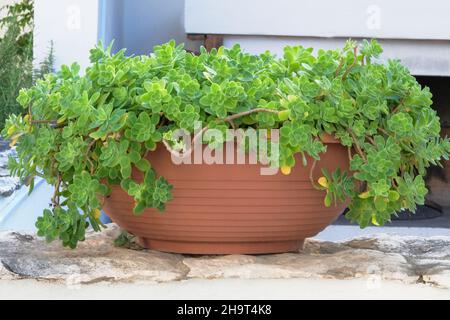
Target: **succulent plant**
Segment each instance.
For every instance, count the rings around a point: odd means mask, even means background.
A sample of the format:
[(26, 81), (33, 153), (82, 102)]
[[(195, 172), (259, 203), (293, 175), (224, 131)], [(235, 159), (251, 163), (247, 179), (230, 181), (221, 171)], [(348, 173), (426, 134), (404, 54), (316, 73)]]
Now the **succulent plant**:
[[(2, 133), (17, 146), (18, 158), (10, 161), (11, 172), (23, 179), (41, 177), (55, 186), (52, 210), (47, 210), (37, 223), (39, 234), (51, 241), (59, 237), (66, 246), (74, 248), (84, 237), (86, 227), (90, 225), (100, 231), (101, 224), (98, 219), (102, 196), (107, 196), (111, 191), (110, 185), (119, 185), (136, 200), (135, 214), (140, 214), (148, 207), (164, 210), (165, 204), (172, 199), (172, 186), (153, 169), (146, 156), (151, 151), (163, 146), (173, 146), (168, 136), (179, 127), (194, 133), (195, 121), (200, 121), (205, 128), (260, 128), (280, 130), (280, 167), (283, 174), (289, 174), (294, 166), (306, 165), (308, 161), (318, 161), (327, 148), (320, 138), (322, 134), (333, 135), (349, 151), (350, 171), (323, 172), (323, 177), (312, 183), (324, 192), (325, 204), (330, 207), (334, 202), (352, 199), (347, 217), (365, 227), (371, 223), (381, 225), (389, 221), (392, 215), (403, 209), (415, 210), (417, 204), (423, 204), (427, 191), (424, 180), (427, 168), (448, 157), (450, 146), (449, 138), (441, 138), (439, 118), (432, 108), (432, 95), (428, 88), (423, 88), (398, 60), (381, 63), (377, 59), (383, 50), (376, 41), (364, 41), (361, 45), (349, 40), (342, 50), (319, 50), (315, 55), (312, 48), (287, 46), (281, 59), (268, 52), (260, 55), (247, 54), (237, 45), (194, 55), (172, 42), (159, 46), (148, 56), (126, 56), (124, 50), (114, 54), (100, 45), (91, 51), (91, 64), (82, 76), (79, 65), (63, 66), (58, 73), (48, 75), (31, 88), (21, 91), (17, 101), (28, 111), (25, 116), (10, 116)], [(132, 177), (133, 166), (145, 175), (144, 181), (135, 181)], [(296, 154), (302, 155), (303, 163), (296, 163)]]

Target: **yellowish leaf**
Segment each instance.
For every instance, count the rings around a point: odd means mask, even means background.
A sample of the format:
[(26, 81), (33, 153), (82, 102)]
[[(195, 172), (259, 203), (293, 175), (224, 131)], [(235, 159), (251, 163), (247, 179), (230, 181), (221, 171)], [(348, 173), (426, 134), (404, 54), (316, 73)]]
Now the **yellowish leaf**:
[(361, 193), (359, 196), (359, 198), (364, 199), (368, 199), (370, 197), (370, 193), (367, 191), (368, 192)]
[(10, 143), (9, 146), (12, 148), (13, 147), (17, 144), (18, 140), (18, 138), (15, 138), (17, 139), (13, 139)]
[(376, 215), (372, 215), (372, 224), (376, 226), (380, 226), (379, 221), (378, 223)]
[(281, 121), (285, 121), (289, 119), (290, 115), (290, 111), (288, 110), (283, 110), (278, 113), (279, 120)]
[(11, 138), (10, 147), (14, 147), (17, 143), (19, 139), (23, 134), (18, 134), (16, 135)]
[(283, 166), (281, 169), (282, 174), (285, 175), (290, 175), (292, 171), (292, 168), (288, 166)]
[(92, 214), (95, 219), (98, 220), (100, 219), (101, 215), (101, 211), (98, 209), (94, 209), (93, 214)]
[(10, 126), (12, 127), (8, 128), (7, 134), (8, 136), (12, 136), (15, 132), (17, 128), (16, 126)]
[(323, 177), (319, 178), (318, 182), (320, 186), (321, 186), (328, 189), (329, 188), (329, 184), (327, 179), (326, 177)]
[(67, 118), (68, 117), (64, 116), (62, 117), (57, 120), (57, 124), (61, 124), (65, 122), (67, 119)]

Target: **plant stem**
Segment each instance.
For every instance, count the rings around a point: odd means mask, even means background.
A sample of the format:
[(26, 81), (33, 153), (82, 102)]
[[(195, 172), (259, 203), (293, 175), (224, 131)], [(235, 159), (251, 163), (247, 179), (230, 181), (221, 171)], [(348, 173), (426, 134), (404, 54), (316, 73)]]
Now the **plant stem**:
[(85, 155), (90, 165), (90, 171), (91, 175), (93, 175), (95, 171), (95, 169), (94, 165), (89, 156), (90, 151), (97, 141), (98, 140), (94, 140), (90, 142), (87, 148), (86, 154)]
[(390, 136), (390, 134), (384, 129), (380, 127), (376, 128), (382, 133), (388, 136)]
[(370, 141), (369, 142), (373, 145), (375, 145), (375, 142), (373, 138), (367, 135), (366, 134), (366, 139)]
[(57, 120), (34, 120), (30, 122), (32, 123), (30, 124), (50, 124), (54, 125), (57, 124)]
[(359, 145), (358, 141), (355, 135), (352, 131), (353, 130), (348, 129), (349, 134), (351, 135), (354, 143), (355, 148), (358, 153), (367, 164), (367, 159), (360, 146)]
[[(257, 108), (252, 110), (251, 110), (236, 114), (235, 114), (223, 119), (219, 119), (216, 121), (217, 123), (222, 122), (227, 122), (231, 124), (234, 130), (236, 127), (233, 121), (242, 117), (256, 113), (269, 113), (278, 114), (279, 112), (275, 110), (263, 108)], [(183, 153), (183, 157), (184, 156), (191, 154), (193, 150), (193, 146), (200, 136), (204, 134), (210, 127), (206, 126), (194, 138), (189, 149)], [(173, 155), (180, 158), (180, 153), (174, 150), (170, 145), (168, 141), (164, 140), (163, 139), (163, 143), (167, 150)]]
[(53, 204), (55, 208), (60, 206), (59, 195), (59, 191), (62, 179), (60, 174), (59, 176), (58, 174), (56, 185), (55, 183), (55, 187), (54, 194), (52, 200), (52, 204)]
[(237, 128), (233, 120), (229, 121), (228, 122), (232, 128), (233, 130), (237, 130), (235, 129)]
[(336, 68), (335, 76), (337, 77), (341, 71), (344, 64), (344, 60), (345, 59), (341, 58), (340, 62), (337, 69)]
[(357, 55), (358, 49), (355, 45), (354, 52), (354, 60), (352, 64), (346, 71), (342, 78), (343, 80), (347, 79), (348, 76), (350, 72), (357, 63)]
[(263, 108), (258, 108), (244, 112), (232, 115), (226, 118), (222, 119), (222, 121), (227, 122), (229, 122), (243, 117), (249, 115), (256, 113), (270, 113), (277, 114), (280, 112), (275, 110)]
[(353, 160), (352, 151), (350, 147), (347, 148), (348, 152), (348, 157), (351, 162)]
[(318, 186), (314, 180), (313, 175), (315, 169), (317, 164), (317, 160), (314, 160), (313, 164), (312, 165), (310, 170), (309, 177), (310, 181), (314, 188), (318, 190), (322, 190), (322, 189), (319, 185)]
[(29, 104), (28, 109), (30, 123), (34, 122), (33, 121), (32, 112), (31, 104)]
[(393, 114), (397, 113), (399, 109), (403, 106), (403, 99), (392, 112)]

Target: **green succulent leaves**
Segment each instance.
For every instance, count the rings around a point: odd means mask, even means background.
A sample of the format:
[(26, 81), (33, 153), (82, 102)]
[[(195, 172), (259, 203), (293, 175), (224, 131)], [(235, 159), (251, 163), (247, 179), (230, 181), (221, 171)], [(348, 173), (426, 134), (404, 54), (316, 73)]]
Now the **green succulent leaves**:
[(135, 198), (137, 204), (133, 211), (137, 215), (141, 215), (146, 208), (155, 208), (161, 211), (165, 210), (165, 204), (172, 199), (172, 194), (171, 192), (173, 187), (162, 177), (156, 178), (154, 171), (149, 169), (144, 176), (144, 180), (142, 183), (138, 183), (129, 179), (122, 181), (121, 185), (129, 194)]
[(142, 112), (137, 116), (133, 113), (130, 114), (128, 121), (129, 129), (125, 130), (125, 135), (128, 139), (136, 141), (141, 143), (145, 142), (149, 140), (156, 142), (160, 140), (160, 136), (156, 131), (156, 126), (160, 121), (160, 117), (158, 113), (151, 116), (147, 112)]
[[(238, 45), (209, 52), (202, 48), (200, 55), (194, 55), (172, 42), (159, 46), (149, 56), (126, 56), (124, 50), (115, 54), (99, 45), (91, 51), (91, 65), (82, 76), (78, 64), (62, 67), (59, 73), (46, 76), (30, 89), (21, 91), (17, 101), (29, 111), (25, 117), (10, 116), (2, 134), (17, 146), (18, 158), (9, 160), (12, 174), (31, 181), (39, 175), (56, 187), (52, 210), (46, 210), (37, 223), (39, 234), (51, 241), (59, 238), (63, 244), (72, 248), (82, 241), (88, 226), (100, 231), (99, 215), (102, 197), (108, 195), (113, 185), (119, 185), (136, 200), (134, 214), (143, 214), (148, 207), (163, 211), (166, 203), (172, 199), (172, 186), (152, 168), (148, 157), (173, 130), (181, 128), (193, 133), (197, 121), (210, 128), (226, 129), (231, 128), (280, 129), (280, 166), (282, 173), (289, 174), (295, 165), (307, 165), (311, 161), (317, 161), (327, 149), (321, 138), (325, 133), (336, 138), (349, 150), (350, 171), (325, 172), (315, 186), (324, 191), (324, 205), (330, 206), (351, 198), (350, 210), (347, 217), (365, 227), (370, 224), (381, 225), (389, 221), (392, 215), (403, 209), (415, 210), (417, 204), (423, 204), (427, 190), (423, 179), (427, 168), (449, 158), (450, 142), (448, 138), (441, 138), (439, 118), (431, 107), (431, 94), (428, 88), (422, 88), (405, 67), (395, 60), (382, 64), (374, 62), (383, 50), (375, 40), (363, 42), (360, 46), (350, 40), (342, 50), (320, 50), (314, 54), (312, 49), (299, 46), (285, 48), (283, 57), (278, 58), (267, 52), (257, 56), (244, 53)], [(143, 173), (143, 181), (134, 180), (133, 168)], [(241, 115), (232, 121), (224, 121), (227, 117)]]
[(246, 96), (245, 91), (241, 84), (237, 82), (233, 81), (225, 81), (220, 85), (216, 83), (212, 83), (210, 87), (207, 91), (205, 95), (199, 100), (200, 104), (205, 107), (207, 111), (218, 118), (224, 118), (227, 116), (228, 112), (236, 109), (238, 103), (244, 100)]
[(99, 202), (97, 198), (97, 194), (100, 188), (100, 184), (98, 180), (92, 178), (88, 172), (84, 171), (78, 175), (74, 175), (72, 184), (67, 188), (71, 195), (71, 199), (77, 207), (81, 208), (85, 206), (89, 206), (95, 208), (99, 207)]
[(68, 208), (67, 210), (60, 207), (52, 211), (47, 209), (44, 212), (42, 217), (38, 218), (36, 225), (38, 229), (38, 236), (45, 237), (48, 242), (52, 241), (58, 238), (61, 240), (64, 246), (75, 249), (79, 241), (84, 241), (86, 228), (88, 227), (88, 223), (75, 207)]
[(394, 133), (398, 136), (401, 137), (405, 137), (409, 136), (414, 135), (414, 131), (413, 118), (407, 113), (401, 112), (392, 116), (387, 122), (387, 126), (390, 131)]

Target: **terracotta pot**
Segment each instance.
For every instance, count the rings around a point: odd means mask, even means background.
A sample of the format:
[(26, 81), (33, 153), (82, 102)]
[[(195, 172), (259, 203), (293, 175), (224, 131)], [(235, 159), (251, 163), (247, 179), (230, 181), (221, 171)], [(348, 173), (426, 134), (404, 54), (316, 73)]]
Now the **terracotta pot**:
[[(113, 187), (112, 195), (105, 200), (104, 209), (114, 222), (139, 238), (140, 243), (147, 248), (165, 252), (192, 254), (265, 254), (297, 251), (302, 248), (305, 238), (314, 236), (334, 221), (346, 209), (344, 204), (328, 208), (324, 207), (324, 192), (315, 190), (310, 183), (309, 174), (313, 160), (308, 161), (309, 167), (302, 167), (300, 158), (290, 177), (279, 174), (272, 176), (260, 176), (260, 165), (176, 165), (172, 163), (170, 153), (161, 146), (157, 150), (149, 155), (149, 159), (157, 174), (165, 177), (174, 187), (174, 200), (168, 203), (166, 211), (162, 213), (149, 208), (140, 216), (134, 216), (132, 211), (134, 204), (133, 199), (117, 186)], [(318, 163), (314, 172), (314, 179), (321, 177), (321, 168), (333, 170), (339, 167), (348, 169), (348, 158), (346, 149), (337, 143), (327, 143), (328, 151), (321, 156), (322, 160)], [(142, 179), (142, 174), (136, 170), (132, 173), (136, 179)]]

